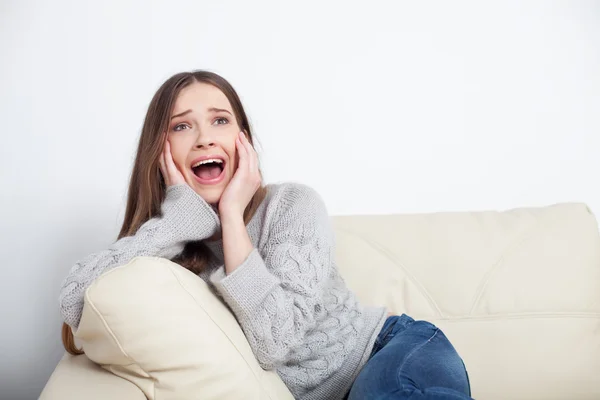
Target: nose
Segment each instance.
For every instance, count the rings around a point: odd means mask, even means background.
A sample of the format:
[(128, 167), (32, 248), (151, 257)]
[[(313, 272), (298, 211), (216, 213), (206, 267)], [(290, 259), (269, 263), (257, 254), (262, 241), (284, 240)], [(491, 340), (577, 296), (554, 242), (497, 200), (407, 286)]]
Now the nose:
[(215, 142), (211, 136), (204, 133), (199, 133), (196, 140), (195, 144), (195, 148), (201, 149), (202, 148), (211, 148), (215, 146)]

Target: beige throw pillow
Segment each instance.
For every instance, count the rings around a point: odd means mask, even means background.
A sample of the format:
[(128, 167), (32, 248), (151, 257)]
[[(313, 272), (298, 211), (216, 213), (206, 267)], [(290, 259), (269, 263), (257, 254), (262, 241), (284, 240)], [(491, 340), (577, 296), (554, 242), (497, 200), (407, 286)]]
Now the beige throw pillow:
[(136, 257), (127, 264), (116, 268), (100, 276), (86, 292), (82, 319), (74, 336), (89, 358), (115, 374), (134, 383), (142, 390), (148, 399), (196, 399), (211, 400), (266, 399), (277, 400), (294, 399), (275, 371), (262, 370), (234, 316), (202, 279), (179, 265), (163, 258), (153, 257)]

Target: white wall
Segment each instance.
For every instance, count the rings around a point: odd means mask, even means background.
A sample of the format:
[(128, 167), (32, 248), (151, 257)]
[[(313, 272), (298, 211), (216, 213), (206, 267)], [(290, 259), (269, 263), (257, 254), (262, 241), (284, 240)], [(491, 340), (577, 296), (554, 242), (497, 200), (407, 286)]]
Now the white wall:
[(61, 355), (57, 298), (61, 281), (74, 261), (113, 242), (122, 218), (128, 176), (144, 113), (152, 94), (167, 77), (182, 70), (205, 68), (221, 73), (238, 89), (254, 124), (267, 181), (295, 180), (310, 184), (322, 193), (332, 214), (412, 212), (491, 209), (543, 205), (565, 201), (583, 201), (600, 214), (600, 3), (589, 1), (406, 2), (384, 1), (298, 3), (242, 1), (106, 1), (102, 2), (6, 0), (0, 1), (0, 183), (1, 187), (0, 270), (0, 398), (13, 400), (36, 398)]

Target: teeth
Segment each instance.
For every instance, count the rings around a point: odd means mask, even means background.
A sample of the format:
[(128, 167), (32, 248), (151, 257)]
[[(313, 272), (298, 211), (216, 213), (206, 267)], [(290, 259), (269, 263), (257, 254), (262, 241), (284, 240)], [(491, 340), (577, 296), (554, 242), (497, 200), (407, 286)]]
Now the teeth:
[(214, 162), (221, 164), (223, 163), (223, 160), (219, 159), (208, 159), (197, 162), (193, 166), (192, 164), (192, 168), (195, 168), (200, 165), (209, 163)]

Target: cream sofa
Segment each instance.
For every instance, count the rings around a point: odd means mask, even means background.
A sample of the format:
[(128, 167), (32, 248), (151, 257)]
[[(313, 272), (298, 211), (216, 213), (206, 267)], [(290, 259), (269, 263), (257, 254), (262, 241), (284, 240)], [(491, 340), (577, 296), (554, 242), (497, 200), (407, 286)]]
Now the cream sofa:
[[(538, 208), (524, 208), (498, 212), (448, 213), (333, 217), (337, 243), (337, 261), (343, 276), (365, 305), (385, 305), (395, 312), (431, 321), (442, 328), (461, 354), (468, 368), (474, 399), (502, 399), (600, 399), (600, 240), (596, 218), (584, 204), (570, 203)], [(88, 356), (63, 356), (41, 395), (42, 400), (95, 399), (291, 399), (290, 394), (274, 372), (260, 370), (234, 317), (201, 280), (169, 260), (141, 257), (104, 275), (88, 290), (82, 322), (76, 336)]]

